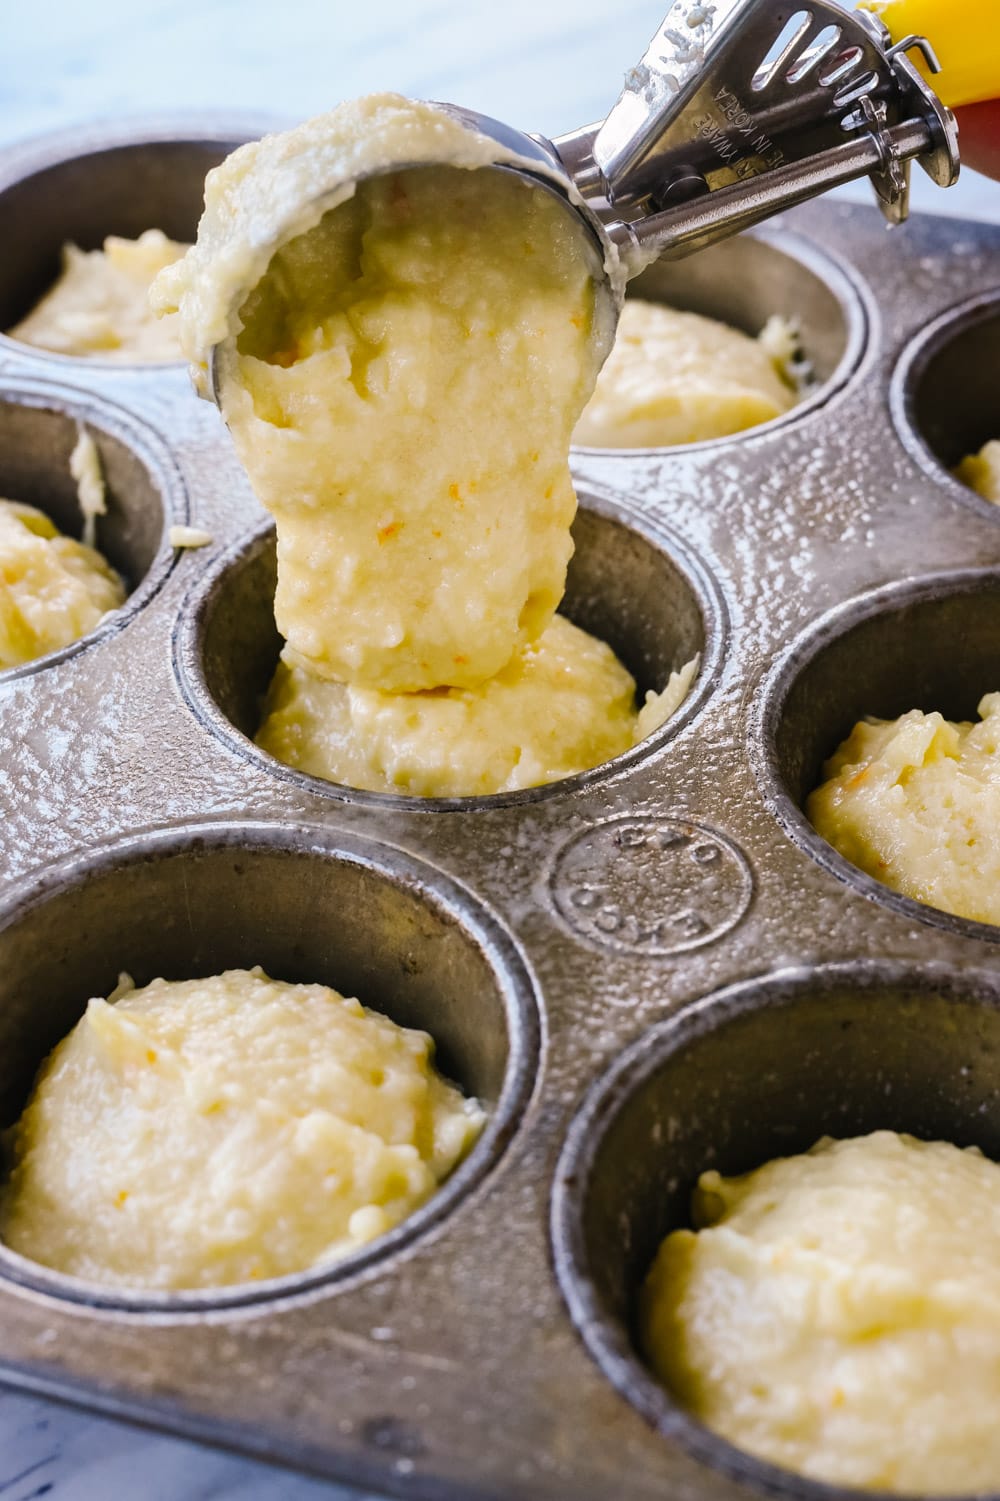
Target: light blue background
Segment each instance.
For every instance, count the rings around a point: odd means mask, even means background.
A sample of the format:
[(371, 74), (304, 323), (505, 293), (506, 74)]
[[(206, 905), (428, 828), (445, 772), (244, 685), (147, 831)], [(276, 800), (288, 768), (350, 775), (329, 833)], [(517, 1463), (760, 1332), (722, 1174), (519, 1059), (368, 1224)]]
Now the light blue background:
[[(640, 56), (666, 9), (662, 0), (619, 0), (614, 7), (591, 0), (513, 0), (490, 5), (438, 0), (213, 0), (4, 0), (0, 25), (0, 143), (95, 118), (181, 109), (263, 110), (298, 119), (323, 110), (339, 99), (386, 88), (474, 107), (525, 129), (555, 135), (602, 117), (617, 97), (624, 70)], [(1000, 187), (971, 173), (947, 195), (934, 188), (917, 172), (914, 204), (931, 211), (1000, 219)]]
[[(353, 5), (324, 0), (0, 0), (0, 147), (33, 134), (102, 118), (177, 110), (260, 111), (298, 119), (320, 111), (343, 98), (385, 88), (468, 105), (528, 130), (554, 135), (600, 118), (616, 99), (624, 70), (641, 55), (665, 11), (665, 4), (620, 0), (614, 8), (589, 0), (510, 0), (490, 5), (448, 0), (363, 0)], [(19, 1396), (0, 1395), (0, 1491), (5, 1501), (221, 1501), (330, 1501), (347, 1495), (339, 1489), (273, 1472), (168, 1439), (158, 1439)], [(1000, 187), (969, 172), (955, 190), (942, 194), (916, 173), (914, 203), (922, 209), (1000, 220)], [(857, 198), (870, 195), (864, 185), (844, 191)]]

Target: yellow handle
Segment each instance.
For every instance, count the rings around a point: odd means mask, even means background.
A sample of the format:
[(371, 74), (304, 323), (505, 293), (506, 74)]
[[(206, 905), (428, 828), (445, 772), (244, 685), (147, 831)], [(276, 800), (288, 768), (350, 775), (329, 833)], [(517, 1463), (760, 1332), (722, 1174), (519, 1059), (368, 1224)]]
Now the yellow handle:
[(938, 55), (943, 70), (932, 79), (917, 51), (911, 56), (944, 103), (952, 107), (1000, 97), (1000, 17), (997, 0), (865, 0), (859, 7), (879, 14), (896, 42), (913, 33), (927, 37)]

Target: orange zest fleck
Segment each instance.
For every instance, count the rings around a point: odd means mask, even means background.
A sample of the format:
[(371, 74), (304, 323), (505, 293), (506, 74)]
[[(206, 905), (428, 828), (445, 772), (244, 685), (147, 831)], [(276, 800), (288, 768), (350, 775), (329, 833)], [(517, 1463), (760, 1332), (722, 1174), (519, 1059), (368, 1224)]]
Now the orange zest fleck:
[(117, 1195), (115, 1201), (116, 1207), (122, 1208), (129, 1197), (128, 1190), (121, 1190)]
[(156, 1051), (152, 1049), (148, 1049), (146, 1053), (146, 1061), (150, 1064), (157, 1062), (157, 1055)]
[(393, 521), (378, 530), (377, 535), (378, 542), (380, 546), (391, 539), (398, 534), (402, 527), (403, 523), (398, 521)]

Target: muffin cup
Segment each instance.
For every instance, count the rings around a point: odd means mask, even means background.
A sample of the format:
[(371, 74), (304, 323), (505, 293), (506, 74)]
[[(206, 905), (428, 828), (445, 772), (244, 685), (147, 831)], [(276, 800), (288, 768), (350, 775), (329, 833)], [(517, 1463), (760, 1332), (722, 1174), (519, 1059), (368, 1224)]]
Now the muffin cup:
[(36, 880), (0, 913), (0, 1129), (16, 1122), (42, 1060), (79, 1020), (91, 996), (109, 996), (123, 970), (141, 987), (158, 978), (193, 979), (260, 965), (271, 979), (329, 985), (403, 1026), (426, 1031), (434, 1038), (438, 1070), (485, 1106), (488, 1125), (470, 1154), (428, 1202), (390, 1232), (347, 1258), (264, 1283), (167, 1294), (134, 1292), (82, 1283), (0, 1247), (0, 1274), (79, 1301), (134, 1310), (199, 1311), (277, 1296), (345, 1278), (399, 1250), (456, 1206), (501, 1154), (533, 1089), (539, 1034), (533, 982), (516, 945), (488, 910), (439, 872), (397, 849), (304, 826), (216, 823), (147, 833), (119, 843)]
[(767, 802), (788, 834), (825, 868), (865, 896), (913, 919), (991, 942), (1000, 942), (1000, 928), (949, 914), (899, 894), (853, 866), (813, 829), (803, 811), (809, 795), (821, 782), (824, 763), (865, 716), (893, 720), (913, 709), (941, 712), (949, 720), (976, 722), (980, 698), (1000, 687), (1000, 572), (976, 570), (882, 588), (835, 610), (807, 631), (775, 664), (761, 697), (753, 731), (754, 760)]
[[(1000, 981), (994, 973), (937, 966), (914, 968), (874, 959), (866, 963), (781, 971), (719, 991), (639, 1038), (592, 1088), (571, 1124), (555, 1177), (550, 1217), (556, 1270), (574, 1325), (605, 1376), (664, 1438), (681, 1445), (699, 1462), (746, 1485), (752, 1493), (813, 1500), (868, 1493), (847, 1492), (796, 1476), (756, 1459), (709, 1431), (681, 1407), (652, 1374), (639, 1351), (637, 1302), (641, 1286), (665, 1235), (691, 1225), (690, 1198), (702, 1171), (712, 1168), (727, 1176), (744, 1174), (774, 1159), (808, 1151), (823, 1135), (844, 1139), (884, 1129), (980, 1149), (1000, 1161)], [(706, 1478), (703, 1495), (717, 1493)]]
[(542, 787), (482, 797), (423, 798), (353, 789), (290, 769), (252, 744), (261, 720), (263, 702), (283, 643), (274, 621), (273, 604), (276, 581), (275, 533), (271, 525), (257, 532), (220, 561), (216, 571), (194, 589), (175, 639), (175, 664), (187, 700), (202, 722), (239, 754), (262, 763), (273, 774), (315, 794), (363, 804), (431, 811), (490, 807), (538, 800), (593, 781), (642, 757), (688, 722), (708, 693), (719, 666), (725, 635), (725, 609), (713, 578), (695, 554), (663, 530), (584, 493), (573, 528), (575, 551), (569, 566), (566, 593), (560, 609), (575, 624), (609, 644), (636, 679), (640, 704), (647, 690), (662, 691), (672, 673), (700, 654), (701, 667), (687, 699), (660, 730), (636, 747), (603, 766)]

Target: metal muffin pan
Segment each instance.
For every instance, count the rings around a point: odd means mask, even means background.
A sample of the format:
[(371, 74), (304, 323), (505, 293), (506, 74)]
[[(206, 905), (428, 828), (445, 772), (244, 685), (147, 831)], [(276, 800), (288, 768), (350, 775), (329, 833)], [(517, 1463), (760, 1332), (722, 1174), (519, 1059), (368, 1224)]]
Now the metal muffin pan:
[[(491, 1125), (468, 1161), (421, 1214), (350, 1262), (254, 1288), (171, 1296), (113, 1295), (0, 1252), (0, 1370), (5, 1381), (323, 1475), (405, 1496), (597, 1501), (612, 1496), (707, 1501), (837, 1494), (743, 1458), (678, 1412), (644, 1372), (633, 1346), (632, 1297), (656, 1238), (683, 1217), (696, 1174), (712, 1162), (731, 1172), (830, 1132), (894, 1126), (1000, 1151), (1000, 998), (994, 929), (946, 918), (877, 889), (807, 830), (800, 803), (819, 764), (858, 714), (920, 706), (964, 714), (999, 681), (1000, 514), (968, 497), (946, 473), (964, 441), (967, 403), (928, 399), (951, 336), (971, 338), (1000, 286), (1000, 228), (920, 219), (888, 239), (875, 212), (823, 203), (680, 267), (653, 267), (642, 287), (756, 331), (771, 311), (798, 314), (819, 381), (808, 400), (781, 421), (728, 440), (673, 450), (574, 454), (582, 512), (567, 611), (614, 642), (644, 688), (699, 649), (705, 664), (689, 704), (660, 734), (618, 761), (547, 789), (504, 797), (429, 802), (350, 792), (280, 768), (251, 744), (254, 712), (279, 644), (266, 607), (274, 545), (215, 409), (193, 398), (184, 369), (74, 361), (0, 340), (4, 486), (79, 523), (63, 463), (81, 415), (97, 435), (114, 499), (101, 537), (134, 591), (123, 612), (75, 648), (0, 679), (0, 1125), (15, 1118), (39, 1058), (122, 966), (144, 979), (261, 962), (279, 977), (325, 979), (436, 1033), (444, 1068), (490, 1103)], [(179, 237), (193, 233), (201, 159), (164, 142), (233, 142), (240, 129), (193, 122), (38, 141), (0, 155), (0, 218), (13, 201), (24, 240), (52, 268), (70, 182), (84, 196), (89, 166), (99, 172), (101, 212), (86, 236), (162, 224)], [(170, 556), (163, 528), (184, 519), (212, 533), (211, 547)], [(0, 304), (16, 317), (33, 275), (28, 256), (0, 288)], [(970, 391), (995, 346), (985, 335), (955, 365)], [(156, 192), (191, 215), (166, 222)], [(143, 222), (124, 214), (140, 185)]]

